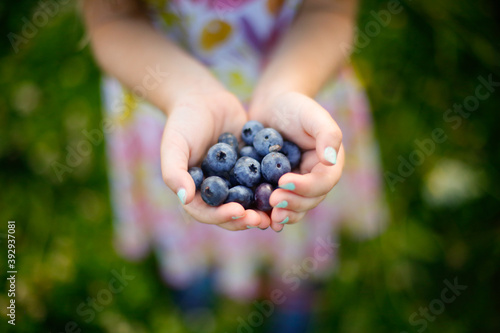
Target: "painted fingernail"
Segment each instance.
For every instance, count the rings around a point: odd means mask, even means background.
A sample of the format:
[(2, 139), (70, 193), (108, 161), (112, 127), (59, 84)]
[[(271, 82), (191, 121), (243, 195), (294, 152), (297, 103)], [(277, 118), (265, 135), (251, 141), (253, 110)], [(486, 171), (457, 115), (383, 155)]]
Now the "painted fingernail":
[(241, 215), (243, 216), (233, 216), (232, 219), (235, 220), (239, 219), (245, 216), (246, 215)]
[(324, 151), (324, 158), (329, 162), (333, 164), (336, 164), (337, 158), (337, 153), (333, 147), (326, 147)]
[(256, 228), (260, 228), (257, 226), (247, 226), (248, 229)]
[(288, 223), (289, 219), (289, 217), (287, 217), (281, 222), (278, 223), (280, 224), (284, 224)]
[(177, 195), (182, 204), (185, 205), (186, 199), (186, 190), (183, 188), (181, 188), (177, 193)]
[(288, 202), (285, 200), (283, 201), (282, 201), (275, 206), (275, 207), (280, 208), (286, 208), (288, 206)]
[(278, 186), (279, 188), (292, 191), (296, 188), (294, 183), (286, 183), (286, 184)]

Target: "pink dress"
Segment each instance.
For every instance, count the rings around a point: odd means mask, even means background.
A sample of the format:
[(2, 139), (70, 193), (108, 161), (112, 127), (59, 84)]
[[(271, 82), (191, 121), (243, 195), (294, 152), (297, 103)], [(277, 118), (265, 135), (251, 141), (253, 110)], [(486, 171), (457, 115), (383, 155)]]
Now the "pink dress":
[[(103, 82), (104, 107), (108, 118), (114, 125), (107, 135), (107, 147), (114, 214), (115, 241), (118, 252), (131, 259), (141, 259), (151, 251), (156, 253), (164, 280), (174, 287), (186, 287), (196, 278), (210, 270), (214, 270), (218, 290), (230, 297), (244, 299), (256, 297), (262, 282), (258, 273), (266, 266), (272, 280), (291, 285), (295, 280), (291, 270), (297, 263), (319, 278), (327, 276), (335, 266), (337, 249), (336, 236), (341, 225), (348, 228), (355, 237), (362, 238), (375, 235), (383, 228), (386, 217), (386, 208), (381, 189), (381, 176), (378, 149), (374, 140), (369, 105), (364, 91), (351, 68), (344, 68), (335, 81), (326, 86), (315, 99), (331, 113), (343, 132), (346, 160), (343, 175), (339, 183), (319, 206), (308, 213), (301, 223), (288, 226), (280, 233), (269, 230), (252, 229), (240, 232), (233, 232), (194, 221), (183, 211), (176, 196), (163, 184), (160, 167), (160, 141), (166, 117), (151, 105), (137, 100), (114, 79), (106, 77)], [(220, 81), (244, 103), (248, 102), (269, 51), (290, 25), (300, 1), (292, 0), (149, 0), (152, 16), (158, 28), (210, 68)]]

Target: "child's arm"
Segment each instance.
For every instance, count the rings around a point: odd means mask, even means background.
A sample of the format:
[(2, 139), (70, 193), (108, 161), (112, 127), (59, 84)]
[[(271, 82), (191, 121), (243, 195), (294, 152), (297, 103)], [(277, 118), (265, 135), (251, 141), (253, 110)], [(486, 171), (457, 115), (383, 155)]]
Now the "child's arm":
[(346, 47), (352, 45), (353, 33), (357, 8), (357, 0), (305, 0), (292, 26), (274, 51), (255, 91), (253, 100), (255, 106), (266, 99), (281, 92), (292, 91), (298, 92), (313, 98), (323, 85), (348, 58)]
[[(342, 133), (327, 111), (312, 99), (324, 84), (346, 60), (345, 45), (352, 45), (356, 0), (306, 0), (290, 30), (275, 50), (261, 78), (254, 94), (250, 110), (250, 118), (258, 120), (277, 129), (290, 139), (306, 150), (301, 165), (301, 175), (290, 173), (285, 175), (280, 179), (279, 184), (293, 183), (294, 190), (277, 190), (271, 195), (270, 203), (274, 206), (283, 201), (287, 201), (287, 208), (274, 208), (271, 216), (273, 229), (278, 230), (282, 229), (278, 223), (288, 218), (288, 223), (294, 223), (301, 219), (305, 213), (320, 203), (339, 180), (344, 162), (344, 155), (341, 143)], [(335, 158), (337, 164), (331, 165)]]
[[(246, 225), (265, 227), (269, 226), (270, 220), (265, 214), (249, 210), (245, 211), (241, 205), (234, 203), (225, 204), (219, 207), (210, 207), (202, 201), (199, 194), (195, 194), (195, 186), (191, 177), (187, 172), (188, 167), (200, 163), (209, 146), (217, 141), (217, 137), (224, 132), (238, 133), (246, 120), (246, 113), (236, 97), (226, 91), (204, 66), (155, 30), (148, 18), (143, 3), (138, 0), (85, 0), (83, 10), (93, 49), (97, 61), (104, 70), (119, 80), (131, 89), (145, 94), (145, 98), (160, 108), (168, 117), (162, 141), (161, 151), (162, 171), (165, 182), (179, 197), (188, 213), (201, 222), (216, 224), (229, 230), (246, 230)], [(234, 217), (242, 217), (235, 221)]]
[[(182, 49), (155, 30), (147, 14), (143, 2), (136, 0), (86, 0), (83, 7), (85, 21), (96, 60), (103, 70), (130, 88), (139, 87), (146, 93), (145, 98), (154, 104), (168, 115), (178, 97), (195, 90), (200, 91), (223, 89), (218, 82), (203, 65), (186, 53)], [(150, 72), (158, 73), (151, 81), (148, 77)]]

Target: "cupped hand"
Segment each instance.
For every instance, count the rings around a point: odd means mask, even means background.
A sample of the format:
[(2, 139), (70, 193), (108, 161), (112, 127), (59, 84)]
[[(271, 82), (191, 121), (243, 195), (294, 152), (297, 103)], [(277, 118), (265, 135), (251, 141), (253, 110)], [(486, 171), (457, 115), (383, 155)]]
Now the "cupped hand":
[(191, 92), (177, 99), (169, 111), (161, 146), (161, 164), (163, 178), (168, 187), (177, 194), (185, 210), (195, 219), (203, 223), (214, 224), (229, 230), (246, 230), (248, 226), (258, 226), (266, 229), (270, 223), (270, 218), (264, 213), (252, 210), (245, 210), (239, 203), (229, 203), (216, 207), (212, 207), (203, 202), (199, 192), (196, 192), (194, 181), (187, 171), (189, 167), (200, 165), (209, 147), (217, 142), (218, 136), (226, 131), (238, 135), (247, 119), (247, 114), (236, 97), (225, 90), (215, 89), (210, 91), (198, 92)]
[(279, 188), (274, 191), (270, 198), (270, 204), (274, 207), (271, 213), (271, 226), (273, 230), (278, 231), (282, 230), (284, 225), (298, 222), (305, 214), (309, 210), (317, 206), (340, 179), (344, 163), (344, 152), (342, 144), (342, 133), (338, 126), (327, 111), (312, 99), (302, 94), (294, 92), (285, 92), (252, 105), (249, 114), (250, 119), (258, 120), (268, 127), (273, 127), (281, 133), (285, 139), (296, 143), (303, 151), (302, 161), (299, 167), (300, 174), (294, 173), (288, 173), (279, 178)]

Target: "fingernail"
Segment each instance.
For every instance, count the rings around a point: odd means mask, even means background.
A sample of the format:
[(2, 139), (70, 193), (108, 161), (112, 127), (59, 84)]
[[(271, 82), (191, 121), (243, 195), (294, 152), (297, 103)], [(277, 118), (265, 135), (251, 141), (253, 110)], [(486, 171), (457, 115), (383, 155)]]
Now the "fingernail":
[(294, 183), (286, 183), (286, 184), (278, 186), (279, 188), (292, 191), (295, 190), (296, 187), (295, 187)]
[(186, 190), (183, 188), (181, 188), (177, 193), (177, 195), (182, 204), (185, 205), (186, 199)]
[(288, 202), (285, 200), (283, 201), (282, 201), (275, 206), (275, 207), (280, 208), (286, 208), (288, 206)]
[(280, 224), (284, 224), (288, 223), (289, 219), (289, 217), (287, 217), (281, 222), (278, 223)]
[(283, 231), (284, 229), (284, 227), (279, 231), (276, 232), (279, 233)]
[(260, 228), (257, 226), (247, 226), (248, 229), (256, 228)]
[(246, 215), (241, 215), (243, 216), (233, 216), (232, 219), (235, 220), (239, 219), (245, 216)]
[(326, 147), (324, 151), (324, 158), (329, 162), (333, 164), (336, 164), (337, 158), (337, 153), (333, 147)]

